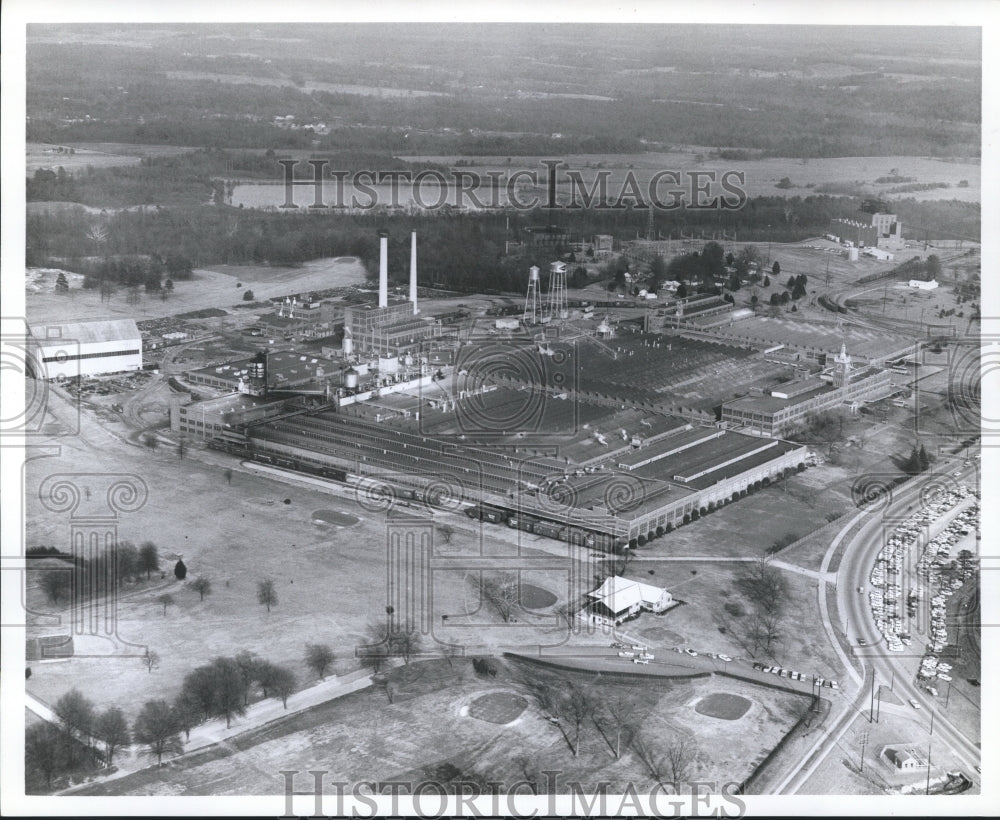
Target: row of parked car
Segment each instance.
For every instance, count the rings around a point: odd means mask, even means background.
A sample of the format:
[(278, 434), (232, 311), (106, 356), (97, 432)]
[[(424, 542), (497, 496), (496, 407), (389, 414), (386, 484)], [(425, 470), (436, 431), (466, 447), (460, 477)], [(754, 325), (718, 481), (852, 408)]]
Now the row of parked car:
[(802, 681), (811, 679), (814, 685), (835, 689), (839, 688), (838, 682), (834, 680), (828, 679), (815, 675), (810, 675), (778, 666), (771, 666), (761, 663), (755, 662), (752, 667), (758, 671), (775, 674), (780, 677)]

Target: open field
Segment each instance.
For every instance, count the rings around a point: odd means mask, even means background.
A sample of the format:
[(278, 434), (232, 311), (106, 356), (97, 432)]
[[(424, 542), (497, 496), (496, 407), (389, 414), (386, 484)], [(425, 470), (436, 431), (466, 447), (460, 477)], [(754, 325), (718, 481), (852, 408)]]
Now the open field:
[[(662, 169), (684, 173), (694, 171), (713, 171), (720, 175), (729, 170), (746, 173), (745, 189), (750, 196), (805, 196), (821, 192), (824, 185), (847, 185), (868, 195), (881, 196), (891, 201), (893, 195), (885, 193), (899, 183), (875, 183), (876, 179), (887, 176), (894, 167), (900, 176), (911, 177), (915, 183), (946, 183), (949, 187), (897, 194), (919, 200), (955, 199), (968, 202), (981, 202), (980, 165), (976, 162), (948, 161), (926, 157), (894, 156), (814, 158), (808, 159), (774, 158), (750, 160), (725, 160), (705, 158), (710, 148), (668, 153), (571, 155), (560, 158), (567, 166), (560, 169), (559, 194), (569, 193), (569, 181), (564, 177), (566, 169), (579, 171), (589, 190), (599, 167), (610, 170), (609, 189), (614, 191), (630, 168), (643, 186), (652, 174)], [(545, 169), (541, 161), (552, 157), (518, 156), (508, 165), (506, 157), (477, 156), (472, 171), (484, 175), (488, 170), (509, 171), (513, 168), (536, 169), (544, 179)], [(468, 160), (468, 156), (409, 155), (400, 158), (413, 162), (431, 162), (453, 166), (459, 159)], [(774, 187), (785, 176), (793, 183), (791, 188)], [(968, 181), (968, 187), (957, 187), (962, 180)]]
[(89, 167), (99, 168), (138, 165), (143, 157), (178, 155), (193, 149), (181, 146), (165, 146), (118, 143), (71, 143), (63, 145), (29, 142), (26, 146), (26, 170), (30, 175), (40, 168), (53, 169), (63, 167), (68, 172), (77, 172)]
[[(543, 770), (556, 771), (561, 791), (574, 780), (591, 792), (599, 781), (610, 781), (609, 793), (620, 793), (627, 782), (641, 792), (655, 783), (647, 759), (656, 760), (681, 735), (690, 735), (694, 744), (690, 765), (691, 780), (740, 783), (808, 707), (808, 698), (720, 676), (697, 679), (644, 679), (640, 688), (633, 679), (602, 676), (503, 659), (496, 661), (497, 677), (477, 677), (468, 660), (425, 662), (391, 673), (407, 693), (388, 702), (380, 689), (367, 689), (242, 735), (226, 744), (110, 783), (87, 788), (85, 794), (263, 794), (281, 792), (284, 781), (279, 770), (324, 770), (347, 782), (436, 781), (445, 785), (460, 780), (513, 782), (526, 779), (545, 785)], [(614, 730), (605, 723), (604, 734), (590, 721), (582, 728), (579, 756), (574, 756), (562, 731), (550, 722), (523, 681), (525, 676), (556, 689), (598, 687), (603, 698), (618, 692), (636, 698), (635, 719), (641, 723), (640, 738), (650, 752), (643, 756), (625, 740), (620, 759), (613, 755)], [(478, 718), (473, 707), (486, 695), (526, 704), (524, 710), (504, 724)], [(737, 719), (722, 719), (697, 712), (697, 704), (718, 697), (744, 698), (750, 709)], [(747, 740), (744, 744), (731, 743), (734, 730)], [(230, 757), (241, 751), (239, 767)]]
[(132, 317), (138, 320), (168, 316), (209, 307), (228, 308), (240, 304), (245, 290), (251, 288), (257, 301), (284, 295), (364, 283), (365, 271), (356, 258), (337, 257), (310, 261), (297, 268), (277, 268), (220, 266), (214, 269), (196, 269), (191, 280), (176, 282), (172, 295), (166, 301), (157, 296), (143, 294), (142, 301), (134, 306), (127, 303), (124, 289), (120, 289), (109, 302), (103, 302), (99, 290), (82, 290), (82, 275), (65, 272), (71, 290), (66, 294), (57, 294), (53, 291), (58, 270), (28, 268), (27, 273), (26, 309), (29, 322), (83, 320)]

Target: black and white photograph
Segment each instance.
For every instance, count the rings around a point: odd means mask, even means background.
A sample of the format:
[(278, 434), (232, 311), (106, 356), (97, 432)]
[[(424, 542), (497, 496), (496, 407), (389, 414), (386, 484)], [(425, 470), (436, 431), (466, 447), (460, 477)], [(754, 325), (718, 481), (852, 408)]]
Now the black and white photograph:
[(182, 815), (521, 817), (832, 815), (997, 816), (998, 652), (997, 443), (1000, 311), (988, 225), (997, 226), (997, 6), (986, 2), (696, 4), (445, 4), (13, 2), (3, 13), (2, 228), (2, 810), (5, 816)]

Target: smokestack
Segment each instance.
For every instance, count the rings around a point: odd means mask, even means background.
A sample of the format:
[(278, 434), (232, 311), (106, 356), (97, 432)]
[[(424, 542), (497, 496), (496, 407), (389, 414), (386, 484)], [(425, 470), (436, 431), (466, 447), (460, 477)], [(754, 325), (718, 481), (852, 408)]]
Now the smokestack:
[(417, 305), (417, 235), (415, 231), (411, 233), (410, 277), (410, 290), (409, 299), (413, 306), (413, 314), (416, 315), (419, 311)]
[(388, 250), (388, 234), (384, 231), (379, 232), (380, 241), (379, 296), (378, 307), (386, 307), (388, 302), (388, 262), (387, 258)]

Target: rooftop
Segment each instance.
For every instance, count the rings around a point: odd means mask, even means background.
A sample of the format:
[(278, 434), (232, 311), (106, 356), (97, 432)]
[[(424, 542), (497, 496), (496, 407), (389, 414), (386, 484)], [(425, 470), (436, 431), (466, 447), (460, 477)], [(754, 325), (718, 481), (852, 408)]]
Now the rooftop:
[(141, 340), (141, 334), (133, 318), (110, 320), (52, 323), (40, 323), (31, 325), (31, 333), (39, 342), (56, 341), (78, 343), (95, 343), (121, 340), (136, 341)]

